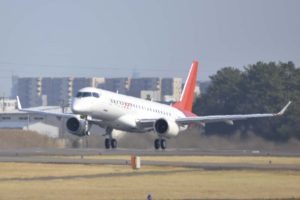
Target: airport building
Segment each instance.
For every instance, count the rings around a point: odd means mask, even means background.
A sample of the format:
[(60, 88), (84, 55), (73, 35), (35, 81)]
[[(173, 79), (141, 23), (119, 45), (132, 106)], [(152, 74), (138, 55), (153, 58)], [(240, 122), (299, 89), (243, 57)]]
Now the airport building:
[[(2, 98), (0, 102), (0, 129), (16, 129), (33, 130), (38, 132), (42, 134), (45, 134), (52, 137), (63, 137), (63, 125), (59, 118), (48, 116), (48, 117), (35, 114), (30, 114), (18, 111), (16, 108), (17, 106), (17, 100), (13, 99)], [(45, 107), (48, 111), (49, 109), (57, 112), (61, 111), (59, 107), (53, 108), (55, 107)]]
[[(35, 131), (43, 135), (46, 135), (50, 137), (57, 138), (62, 138), (66, 139), (71, 138), (75, 138), (71, 134), (67, 134), (66, 125), (66, 119), (64, 118), (54, 116), (50, 115), (30, 114), (16, 110), (17, 104), (16, 99), (1, 99), (0, 106), (0, 129), (18, 129)], [(54, 113), (62, 112), (62, 108), (58, 106), (46, 106), (38, 108), (42, 110), (46, 110), (49, 112), (56, 112)], [(93, 126), (92, 130), (94, 134), (100, 134), (100, 135), (104, 134), (104, 130), (97, 126)], [(71, 112), (69, 108), (65, 108), (65, 112)]]

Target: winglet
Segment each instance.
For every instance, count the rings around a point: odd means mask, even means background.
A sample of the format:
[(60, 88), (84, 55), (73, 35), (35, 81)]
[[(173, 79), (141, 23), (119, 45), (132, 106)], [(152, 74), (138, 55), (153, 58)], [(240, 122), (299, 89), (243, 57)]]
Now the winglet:
[(283, 115), (289, 106), (292, 102), (290, 100), (282, 109), (281, 111), (274, 115), (278, 116)]
[(16, 97), (17, 103), (17, 108), (18, 110), (22, 110), (22, 107), (18, 96)]

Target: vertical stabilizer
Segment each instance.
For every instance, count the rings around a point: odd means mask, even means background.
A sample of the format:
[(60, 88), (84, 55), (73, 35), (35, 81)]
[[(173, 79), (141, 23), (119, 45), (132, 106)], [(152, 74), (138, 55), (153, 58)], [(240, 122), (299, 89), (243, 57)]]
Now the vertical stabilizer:
[(180, 101), (177, 102), (173, 104), (173, 108), (174, 107), (180, 110), (190, 112), (192, 111), (193, 102), (194, 98), (194, 92), (196, 84), (197, 78), (198, 65), (198, 61), (194, 61), (191, 66), (187, 79), (184, 86), (183, 90), (181, 94)]

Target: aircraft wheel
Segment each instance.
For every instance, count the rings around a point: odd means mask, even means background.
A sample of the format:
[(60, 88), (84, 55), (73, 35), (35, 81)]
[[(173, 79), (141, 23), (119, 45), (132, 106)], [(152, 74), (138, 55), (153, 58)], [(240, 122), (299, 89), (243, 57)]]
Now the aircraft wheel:
[(161, 139), (160, 144), (160, 145), (163, 150), (166, 149), (167, 145), (166, 140), (165, 139)]
[(154, 144), (155, 149), (158, 150), (160, 147), (160, 140), (159, 139), (155, 139)]
[(110, 139), (106, 138), (105, 141), (105, 148), (108, 149), (110, 148)]
[(117, 140), (116, 139), (112, 139), (111, 142), (111, 146), (113, 149), (117, 148)]

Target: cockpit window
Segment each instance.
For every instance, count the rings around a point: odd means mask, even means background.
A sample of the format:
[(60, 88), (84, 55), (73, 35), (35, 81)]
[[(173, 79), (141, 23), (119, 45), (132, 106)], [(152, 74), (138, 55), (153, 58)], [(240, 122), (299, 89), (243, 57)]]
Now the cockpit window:
[(100, 95), (98, 93), (94, 92), (93, 93), (91, 92), (78, 92), (76, 96), (77, 98), (92, 97), (99, 98)]
[(82, 97), (91, 97), (92, 95), (92, 93), (90, 92), (83, 92), (82, 95)]
[(93, 95), (93, 97), (99, 98), (99, 94), (94, 92), (92, 93)]
[(76, 96), (76, 97), (80, 98), (82, 95), (81, 91), (80, 93), (79, 91)]

